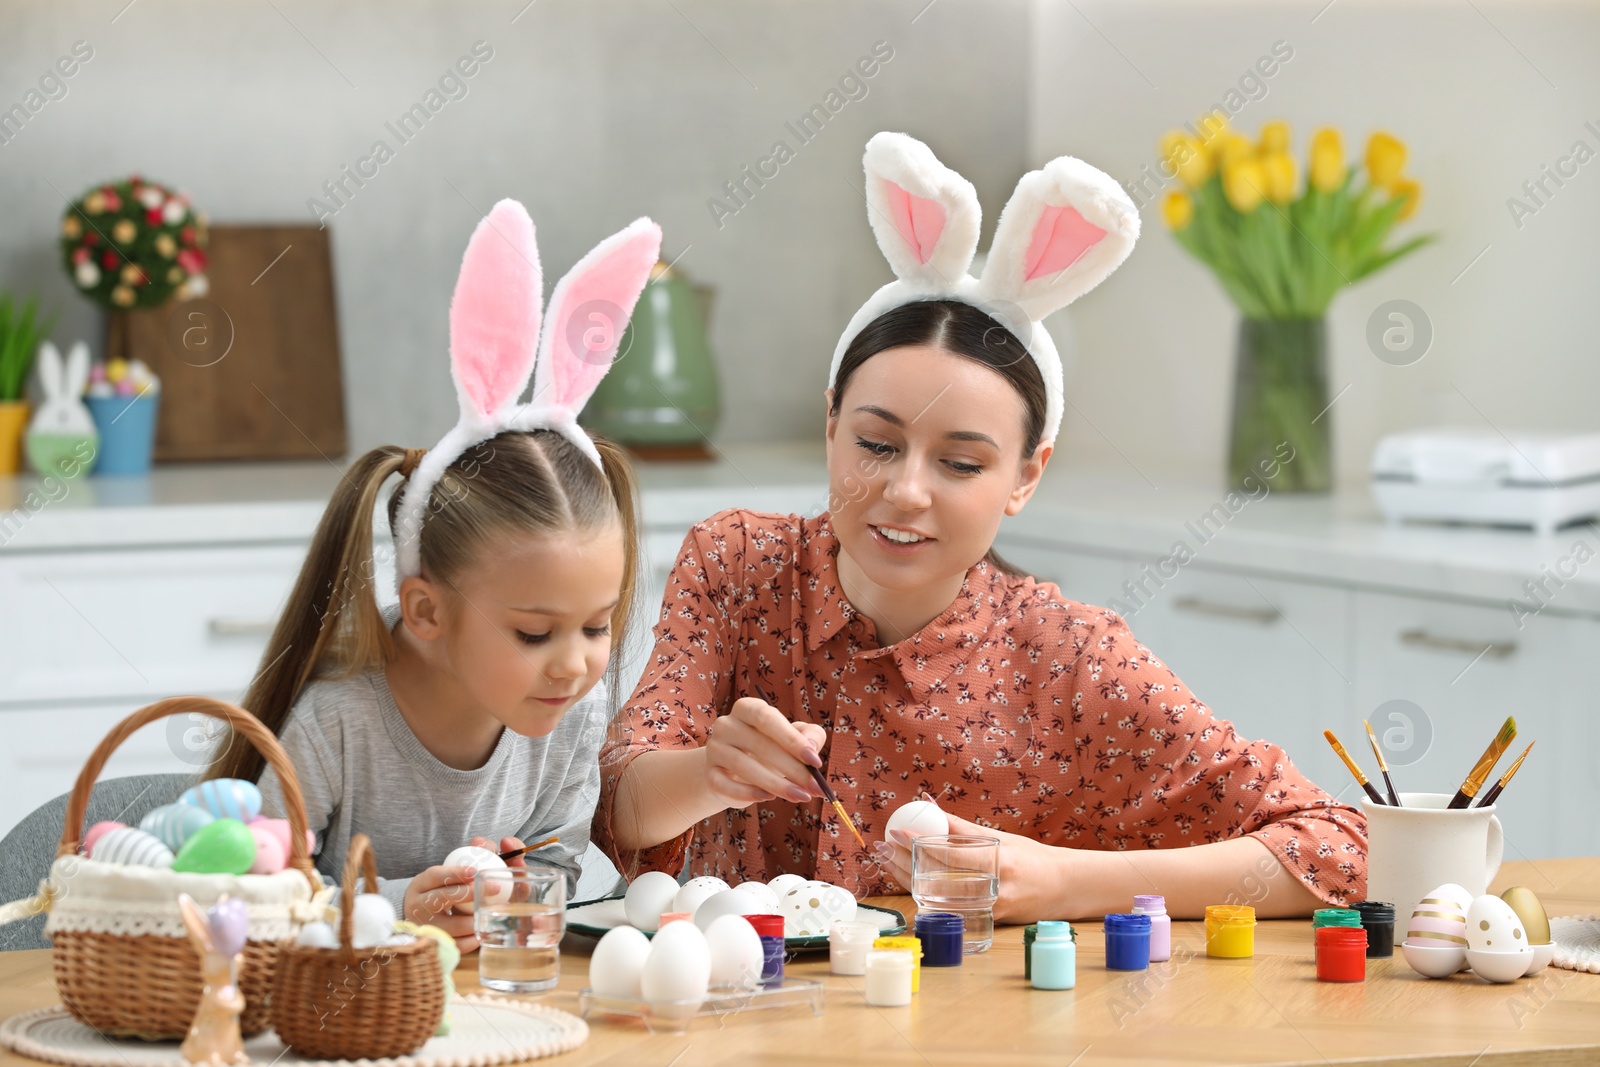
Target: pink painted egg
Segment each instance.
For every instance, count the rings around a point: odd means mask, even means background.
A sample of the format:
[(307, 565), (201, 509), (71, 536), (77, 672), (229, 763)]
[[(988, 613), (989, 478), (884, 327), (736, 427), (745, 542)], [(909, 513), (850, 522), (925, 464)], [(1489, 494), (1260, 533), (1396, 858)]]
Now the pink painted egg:
[(269, 829), (253, 823), (249, 828), (256, 844), (255, 858), (250, 867), (248, 874), (274, 874), (283, 871), (287, 862), (284, 846), (281, 839)]
[(85, 834), (82, 841), (82, 848), (85, 853), (91, 853), (96, 842), (107, 833), (113, 830), (127, 828), (126, 824), (120, 822), (107, 820), (99, 822), (92, 825)]

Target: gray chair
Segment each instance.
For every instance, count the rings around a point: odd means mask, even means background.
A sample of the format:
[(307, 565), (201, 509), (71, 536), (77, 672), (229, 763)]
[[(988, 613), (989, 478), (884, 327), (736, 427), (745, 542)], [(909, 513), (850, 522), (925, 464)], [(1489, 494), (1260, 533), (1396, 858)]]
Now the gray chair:
[[(62, 794), (38, 808), (16, 825), (0, 842), (0, 904), (32, 896), (48, 873), (61, 839), (68, 795)], [(135, 826), (151, 809), (174, 802), (195, 780), (184, 774), (148, 774), (109, 779), (96, 783), (90, 799), (84, 828), (106, 819)], [(50, 947), (43, 933), (46, 915), (37, 916), (0, 927), (0, 951)]]

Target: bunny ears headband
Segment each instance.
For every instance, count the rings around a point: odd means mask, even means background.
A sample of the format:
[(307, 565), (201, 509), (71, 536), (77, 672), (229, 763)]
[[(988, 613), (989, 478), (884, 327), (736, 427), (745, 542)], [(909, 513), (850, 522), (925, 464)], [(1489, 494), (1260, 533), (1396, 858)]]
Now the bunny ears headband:
[[(532, 220), (520, 202), (505, 198), (477, 225), (465, 253), (450, 308), (450, 360), (460, 408), (459, 422), (419, 461), (404, 487), (396, 518), (397, 580), (421, 574), (420, 533), (432, 489), (449, 465), (467, 449), (508, 430), (550, 429), (563, 435), (600, 466), (601, 460), (593, 441), (577, 423), (577, 415), (610, 368), (626, 324), (658, 258), (662, 231), (653, 221), (642, 217), (590, 250), (553, 288), (545, 315), (541, 316), (542, 278)], [(518, 404), (531, 376), (534, 390), (528, 404)]]
[(1016, 335), (1039, 367), (1048, 393), (1043, 440), (1054, 440), (1063, 412), (1063, 373), (1057, 349), (1041, 320), (1095, 287), (1118, 268), (1131, 251), (1141, 228), (1138, 213), (1128, 196), (1110, 176), (1074, 157), (1062, 156), (1023, 176), (1002, 212), (981, 278), (968, 273), (977, 245), (981, 212), (973, 185), (939, 161), (925, 144), (902, 133), (880, 132), (867, 143), (864, 160), (869, 221), (878, 244), (897, 278), (875, 292), (851, 319), (836, 348), (828, 376), (832, 389), (846, 348), (867, 325), (894, 308), (923, 300), (957, 300), (987, 311)]

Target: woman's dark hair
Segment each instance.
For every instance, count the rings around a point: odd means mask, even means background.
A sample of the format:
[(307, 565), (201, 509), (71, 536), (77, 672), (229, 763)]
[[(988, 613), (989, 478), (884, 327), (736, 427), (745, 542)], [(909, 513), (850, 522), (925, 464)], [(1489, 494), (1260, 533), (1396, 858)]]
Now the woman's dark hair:
[[(834, 383), (830, 416), (838, 417), (845, 389), (854, 373), (872, 356), (891, 348), (930, 345), (972, 360), (999, 373), (1013, 386), (1025, 404), (1023, 459), (1032, 455), (1042, 439), (1048, 399), (1042, 373), (1017, 336), (998, 320), (974, 305), (952, 300), (928, 300), (905, 304), (884, 313), (863, 328), (845, 349)], [(991, 547), (984, 558), (994, 567), (1011, 575), (1028, 576), (1027, 572), (1003, 560)]]

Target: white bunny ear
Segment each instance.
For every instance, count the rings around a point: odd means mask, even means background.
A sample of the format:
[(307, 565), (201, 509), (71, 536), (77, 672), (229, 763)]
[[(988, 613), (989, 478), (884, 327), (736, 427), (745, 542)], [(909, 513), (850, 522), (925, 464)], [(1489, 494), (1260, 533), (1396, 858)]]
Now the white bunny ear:
[(88, 384), (90, 367), (90, 353), (86, 342), (78, 341), (71, 347), (67, 358), (64, 379), (64, 395), (71, 397), (78, 397), (82, 396)]
[(881, 132), (870, 139), (863, 156), (869, 221), (879, 246), (898, 278), (919, 289), (948, 291), (968, 270), (977, 246), (981, 211), (973, 184), (941, 163), (925, 144), (903, 133)]
[(1114, 272), (1129, 255), (1140, 231), (1139, 215), (1128, 196), (1111, 177), (1077, 158), (1063, 156), (1022, 177), (1000, 217), (979, 286), (986, 297), (1013, 302), (1036, 321), (1076, 300)]
[(39, 384), (46, 399), (64, 395), (64, 368), (61, 354), (53, 342), (45, 341), (41, 344), (36, 360)]

